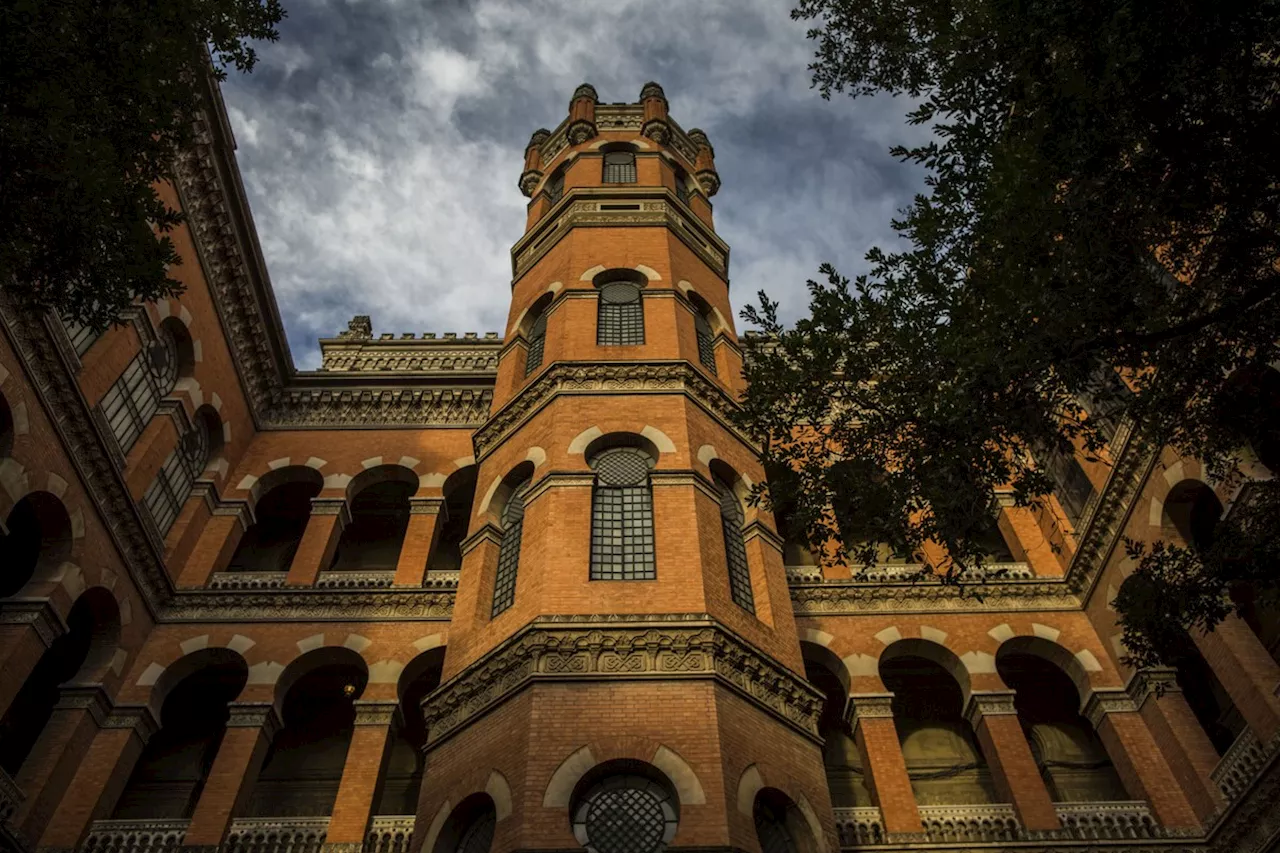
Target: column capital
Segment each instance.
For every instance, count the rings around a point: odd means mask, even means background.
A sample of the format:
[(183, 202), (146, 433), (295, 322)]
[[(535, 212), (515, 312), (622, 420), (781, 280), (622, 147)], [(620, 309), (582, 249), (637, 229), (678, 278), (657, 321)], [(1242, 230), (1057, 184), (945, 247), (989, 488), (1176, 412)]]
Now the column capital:
[(37, 600), (11, 600), (0, 603), (0, 624), (26, 624), (32, 626), (46, 648), (67, 631), (65, 622), (56, 611), (48, 598)]
[(236, 727), (256, 727), (261, 728), (268, 739), (272, 738), (281, 726), (281, 722), (274, 706), (269, 703), (230, 703), (228, 707), (230, 714), (227, 724), (227, 728)]
[(355, 710), (355, 726), (390, 726), (399, 708), (399, 703), (393, 700), (356, 700), (354, 704)]
[(60, 710), (70, 710), (79, 709), (86, 710), (93, 718), (96, 724), (101, 728), (111, 711), (112, 703), (102, 685), (96, 684), (74, 684), (62, 687), (59, 691), (59, 697), (53, 708)]
[(440, 513), (444, 506), (446, 500), (442, 497), (409, 497), (410, 511), (411, 515), (425, 514), (430, 515), (436, 515)]
[(141, 705), (134, 706), (115, 706), (100, 725), (102, 729), (132, 729), (144, 746), (159, 728), (159, 722), (149, 707)]
[(895, 694), (889, 693), (867, 693), (863, 694), (851, 694), (848, 701), (845, 716), (851, 727), (855, 728), (861, 719), (884, 718), (893, 719), (892, 702)]
[(1105, 688), (1093, 690), (1086, 702), (1082, 713), (1094, 728), (1098, 729), (1106, 716), (1113, 713), (1137, 712), (1138, 707), (1127, 691), (1121, 688)]
[(244, 499), (224, 499), (219, 501), (212, 510), (211, 515), (233, 517), (239, 522), (243, 530), (247, 530), (253, 523), (254, 515), (248, 501)]
[(1015, 697), (1015, 691), (1007, 689), (1001, 690), (975, 691), (971, 693), (965, 711), (965, 717), (972, 727), (976, 730), (983, 717), (990, 716), (1012, 715), (1016, 716)]
[(338, 524), (344, 526), (350, 522), (350, 510), (345, 498), (329, 497), (312, 497), (310, 501), (312, 516), (320, 516), (329, 515), (338, 516)]
[(1138, 670), (1133, 673), (1126, 687), (1127, 692), (1137, 707), (1141, 708), (1145, 703), (1147, 699), (1154, 695), (1158, 698), (1168, 693), (1182, 693), (1181, 689), (1176, 680), (1176, 669), (1169, 667), (1152, 667)]

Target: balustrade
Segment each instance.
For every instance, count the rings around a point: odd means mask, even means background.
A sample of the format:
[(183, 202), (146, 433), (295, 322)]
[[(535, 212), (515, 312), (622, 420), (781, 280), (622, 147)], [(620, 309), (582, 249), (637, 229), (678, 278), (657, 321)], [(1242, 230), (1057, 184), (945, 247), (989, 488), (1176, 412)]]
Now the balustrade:
[(210, 575), (209, 588), (219, 590), (251, 590), (283, 588), (288, 572), (218, 572)]
[(363, 849), (363, 853), (408, 853), (415, 822), (415, 815), (399, 815), (395, 816), (374, 816)]
[(886, 843), (886, 837), (879, 808), (875, 806), (865, 807), (839, 808), (834, 809), (838, 838), (842, 848), (853, 848)]
[(103, 820), (94, 822), (81, 849), (85, 853), (158, 853), (180, 850), (190, 821), (185, 819), (179, 820), (154, 819), (150, 820)]
[(392, 570), (385, 571), (325, 571), (318, 574), (315, 586), (319, 588), (338, 589), (356, 589), (389, 588), (393, 585), (396, 572)]
[(1266, 761), (1267, 752), (1250, 729), (1246, 727), (1228, 749), (1210, 775), (1211, 780), (1219, 786), (1228, 801), (1234, 801), (1246, 791)]
[(238, 819), (232, 822), (224, 848), (227, 853), (320, 853), (326, 839), (329, 819), (329, 817), (258, 818)]
[(1151, 815), (1146, 803), (1141, 801), (1112, 802), (1055, 803), (1054, 807), (1065, 832), (1072, 838), (1089, 840), (1102, 839), (1141, 839), (1177, 836), (1182, 833), (1159, 827)]
[(931, 842), (958, 841), (988, 841), (1013, 840), (1020, 837), (1021, 828), (1011, 804), (984, 804), (980, 805), (919, 805), (920, 818)]

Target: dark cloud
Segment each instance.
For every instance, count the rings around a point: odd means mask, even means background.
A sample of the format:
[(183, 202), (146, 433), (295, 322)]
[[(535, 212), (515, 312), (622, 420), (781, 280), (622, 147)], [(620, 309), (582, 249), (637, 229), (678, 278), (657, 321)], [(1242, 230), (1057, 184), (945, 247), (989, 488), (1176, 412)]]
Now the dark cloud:
[(856, 273), (868, 248), (895, 242), (888, 221), (920, 186), (920, 175), (889, 158), (888, 145), (922, 135), (902, 121), (905, 104), (888, 99), (823, 101), (809, 86), (810, 43), (778, 0), (639, 0), (616, 2), (482, 0), (434, 3), (290, 0), (280, 42), (262, 46), (259, 70), (224, 85), (246, 187), (295, 357), (302, 368), (317, 365), (316, 337), (334, 334), (354, 313), (370, 313), (379, 332), (501, 330), (509, 292), (509, 247), (523, 232), (525, 201), (516, 188), (524, 145), (534, 128), (559, 124), (574, 86), (590, 80), (605, 101), (633, 101), (650, 78), (664, 85), (677, 122), (705, 129), (714, 143), (724, 187), (715, 200), (717, 229), (733, 248), (733, 291), (739, 307), (762, 287), (781, 300), (789, 317), (805, 307), (803, 284), (825, 260)]

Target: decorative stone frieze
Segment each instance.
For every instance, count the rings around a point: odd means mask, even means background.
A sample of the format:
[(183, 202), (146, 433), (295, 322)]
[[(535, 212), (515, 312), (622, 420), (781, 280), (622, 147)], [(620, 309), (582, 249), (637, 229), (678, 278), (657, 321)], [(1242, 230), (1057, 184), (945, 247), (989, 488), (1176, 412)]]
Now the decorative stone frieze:
[(410, 497), (409, 502), (411, 515), (438, 515), (445, 504), (444, 498), (422, 497)]
[(1050, 611), (1071, 611), (1080, 609), (1079, 598), (1068, 591), (1064, 582), (1058, 579), (1016, 580), (965, 585), (961, 588), (928, 581), (889, 583), (815, 579), (802, 582), (792, 581), (790, 593), (796, 615), (862, 613), (908, 613), (928, 611), (961, 612), (989, 612), (994, 609)]
[(1091, 694), (1085, 704), (1082, 714), (1096, 730), (1107, 714), (1116, 713), (1136, 712), (1138, 707), (1127, 691), (1120, 689), (1095, 689)]
[(163, 615), (167, 622), (230, 622), (277, 621), (284, 612), (293, 620), (342, 621), (362, 619), (396, 621), (412, 620), (445, 621), (453, 615), (454, 589), (416, 589), (410, 588), (333, 590), (284, 588), (276, 590), (256, 590), (234, 591), (208, 590), (178, 591)]
[(475, 663), (422, 701), (431, 747), (479, 716), (537, 681), (586, 680), (607, 677), (611, 682), (634, 679), (709, 679), (730, 688), (806, 736), (816, 740), (822, 697), (803, 678), (779, 665), (718, 624), (701, 614), (696, 622), (657, 623), (626, 616), (615, 617), (619, 624), (602, 627), (565, 620), (539, 619)]

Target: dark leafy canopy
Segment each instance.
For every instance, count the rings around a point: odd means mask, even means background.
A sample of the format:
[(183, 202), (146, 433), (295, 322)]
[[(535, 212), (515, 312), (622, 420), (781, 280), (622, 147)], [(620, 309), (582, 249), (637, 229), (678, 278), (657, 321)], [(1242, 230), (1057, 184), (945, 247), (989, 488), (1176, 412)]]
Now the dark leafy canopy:
[[(811, 315), (786, 330), (768, 297), (743, 313), (776, 342), (754, 348), (742, 422), (768, 445), (772, 499), (815, 544), (834, 532), (844, 544), (883, 542), (906, 554), (934, 539), (951, 554), (950, 580), (982, 559), (981, 533), (994, 513), (994, 489), (1011, 485), (1018, 502), (1035, 503), (1052, 485), (1031, 459), (1080, 447), (1101, 454), (1113, 416), (1128, 412), (1149, 438), (1203, 459), (1217, 476), (1234, 469), (1242, 448), (1258, 441), (1259, 400), (1246, 380), (1276, 361), (1280, 327), (1280, 118), (1279, 4), (1206, 0), (871, 0), (801, 0), (792, 16), (816, 22), (814, 80), (823, 95), (887, 92), (911, 98), (910, 121), (933, 127), (933, 142), (894, 153), (928, 170), (928, 188), (894, 223), (910, 248), (869, 254), (871, 273), (850, 281), (827, 265), (811, 289)], [(1240, 577), (1275, 586), (1275, 561), (1263, 572), (1241, 555), (1274, 552), (1276, 515), (1248, 526), (1252, 543), (1213, 563), (1170, 546), (1147, 555), (1142, 572), (1179, 590), (1160, 608), (1124, 607), (1132, 649), (1151, 657), (1149, 615), (1208, 626), (1221, 617), (1221, 594)], [(1176, 580), (1167, 569), (1178, 560), (1195, 561), (1197, 581)], [(1117, 384), (1117, 366), (1135, 381), (1136, 396)], [(853, 548), (855, 564), (871, 557), (866, 544)]]
[(204, 45), (209, 45), (217, 62), (214, 73), (222, 80), (227, 65), (248, 72), (257, 59), (249, 40), (274, 40), (283, 12), (277, 0), (182, 0), (178, 2), (146, 2), (142, 0), (1, 0), (0, 7), (0, 139), (3, 161), (0, 189), (0, 284), (21, 302), (98, 329), (111, 324), (134, 299), (152, 300), (181, 290), (165, 269), (180, 262), (167, 235), (181, 220), (180, 213), (164, 205), (152, 186), (168, 174), (175, 148), (189, 142), (199, 103), (195, 83), (210, 70)]

